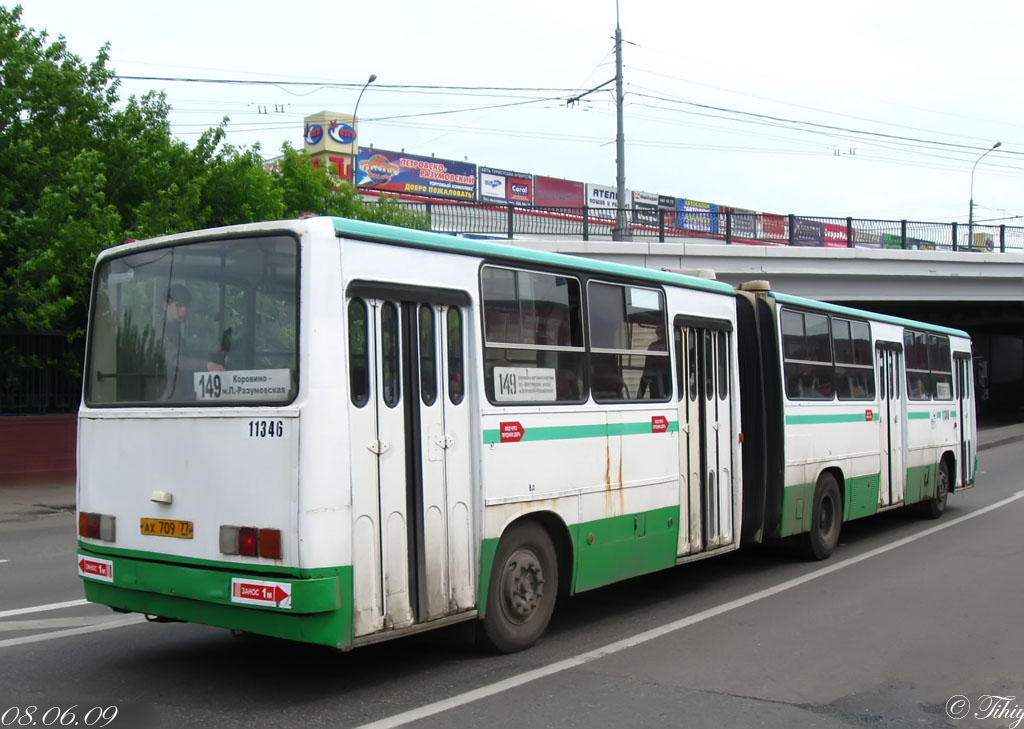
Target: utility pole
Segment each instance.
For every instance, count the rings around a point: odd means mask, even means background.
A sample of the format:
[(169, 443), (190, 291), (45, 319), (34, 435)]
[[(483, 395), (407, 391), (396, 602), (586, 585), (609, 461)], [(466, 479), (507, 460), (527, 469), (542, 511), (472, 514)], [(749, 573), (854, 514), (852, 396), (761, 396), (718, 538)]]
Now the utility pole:
[(616, 65), (616, 102), (617, 122), (616, 145), (616, 191), (617, 196), (616, 207), (616, 221), (613, 231), (612, 240), (617, 241), (627, 241), (632, 239), (627, 214), (627, 207), (625, 183), (624, 136), (623, 108), (624, 104), (622, 59), (622, 37), (619, 19), (619, 2), (616, 0), (616, 20), (615, 43)]

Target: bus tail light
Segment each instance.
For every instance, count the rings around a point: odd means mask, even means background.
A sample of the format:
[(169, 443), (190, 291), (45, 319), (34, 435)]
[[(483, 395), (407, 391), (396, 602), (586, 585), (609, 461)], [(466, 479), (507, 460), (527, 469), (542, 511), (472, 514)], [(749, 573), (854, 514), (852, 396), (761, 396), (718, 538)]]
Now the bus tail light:
[(275, 529), (221, 525), (219, 539), (221, 553), (226, 554), (253, 557), (257, 556), (270, 559), (282, 559), (282, 542), (280, 529)]
[(87, 512), (78, 512), (78, 535), (82, 537), (97, 539), (110, 542), (115, 542), (116, 521), (114, 516)]

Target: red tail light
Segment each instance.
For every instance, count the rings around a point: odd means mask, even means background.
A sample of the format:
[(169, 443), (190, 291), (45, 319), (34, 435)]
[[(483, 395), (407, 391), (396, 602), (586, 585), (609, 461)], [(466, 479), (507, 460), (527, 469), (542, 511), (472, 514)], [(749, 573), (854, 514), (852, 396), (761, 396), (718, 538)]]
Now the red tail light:
[(254, 527), (242, 527), (239, 529), (238, 544), (238, 555), (245, 556), (255, 557), (258, 553), (258, 530)]

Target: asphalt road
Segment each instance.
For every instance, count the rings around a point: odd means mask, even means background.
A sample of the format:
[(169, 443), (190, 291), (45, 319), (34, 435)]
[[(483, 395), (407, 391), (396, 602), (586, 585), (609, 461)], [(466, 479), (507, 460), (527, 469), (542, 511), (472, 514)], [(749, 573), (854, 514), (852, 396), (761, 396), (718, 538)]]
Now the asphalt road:
[[(0, 525), (0, 627), (0, 724), (10, 726), (32, 706), (37, 727), (47, 710), (74, 708), (79, 726), (92, 707), (118, 707), (109, 727), (354, 727), (359, 725), (472, 728), (533, 727), (1004, 727), (1014, 729), (1024, 706), (1024, 642), (1020, 625), (1024, 591), (1024, 502), (1020, 445), (984, 450), (978, 488), (951, 496), (947, 513), (934, 523), (897, 511), (844, 526), (840, 547), (827, 563), (805, 563), (782, 547), (751, 549), (577, 596), (559, 605), (548, 635), (531, 650), (512, 656), (483, 655), (470, 646), (461, 627), (347, 653), (253, 637), (234, 638), (226, 631), (196, 625), (131, 623), (99, 606), (76, 604), (82, 595), (74, 565), (73, 518), (66, 513)], [(950, 719), (946, 703), (959, 694), (972, 703), (964, 719)], [(68, 602), (76, 603), (47, 611), (15, 612), (22, 608)], [(983, 696), (1013, 697), (1004, 709)], [(98, 709), (88, 718), (102, 727)]]

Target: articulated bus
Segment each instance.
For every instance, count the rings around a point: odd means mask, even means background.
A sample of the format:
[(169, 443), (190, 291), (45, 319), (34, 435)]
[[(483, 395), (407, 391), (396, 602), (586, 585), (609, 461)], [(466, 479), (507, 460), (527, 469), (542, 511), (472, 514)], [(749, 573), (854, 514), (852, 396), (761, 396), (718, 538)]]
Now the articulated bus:
[(758, 281), (735, 289), (718, 281), (343, 219), (322, 217), (224, 228), (130, 243), (102, 252), (95, 269), (78, 437), (78, 566), (88, 600), (159, 620), (192, 622), (346, 649), (464, 620), (477, 620), (481, 638), (503, 652), (535, 643), (550, 619), (556, 598), (737, 549), (741, 543), (793, 537), (816, 559), (830, 556), (844, 521), (909, 504), (937, 518), (951, 491), (973, 486), (976, 463), (970, 339), (961, 331), (785, 296)]

